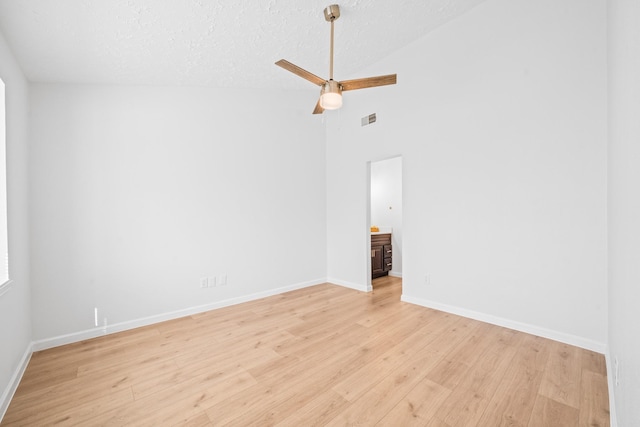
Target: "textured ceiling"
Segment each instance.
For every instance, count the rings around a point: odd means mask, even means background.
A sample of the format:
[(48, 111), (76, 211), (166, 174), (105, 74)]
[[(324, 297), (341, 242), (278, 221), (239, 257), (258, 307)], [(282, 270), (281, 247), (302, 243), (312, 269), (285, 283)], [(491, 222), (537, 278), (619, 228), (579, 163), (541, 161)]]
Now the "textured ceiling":
[[(329, 35), (330, 25), (324, 20), (323, 11), (331, 0), (238, 0), (1, 0), (0, 5), (0, 29), (30, 82), (47, 82), (126, 84), (197, 85), (224, 87), (289, 87), (295, 89), (308, 88), (309, 83), (274, 65), (274, 61), (284, 58), (321, 77), (328, 78)], [(340, 80), (367, 76), (355, 75), (357, 71), (467, 11), (485, 0), (396, 0), (389, 2), (378, 0), (343, 0), (340, 4), (341, 16), (335, 23), (335, 77)], [(394, 73), (392, 69), (384, 69), (381, 74)]]

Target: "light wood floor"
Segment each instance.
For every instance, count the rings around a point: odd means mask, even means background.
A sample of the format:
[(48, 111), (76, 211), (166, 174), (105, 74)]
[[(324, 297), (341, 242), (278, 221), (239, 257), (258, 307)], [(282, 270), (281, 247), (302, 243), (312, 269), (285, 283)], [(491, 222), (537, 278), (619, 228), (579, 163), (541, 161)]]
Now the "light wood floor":
[(274, 425), (301, 426), (321, 425), (442, 426), (608, 426), (608, 396), (604, 357), (599, 354), (523, 333), (400, 302), (401, 279), (383, 278), (374, 281), (374, 291), (369, 294), (327, 284), (53, 349), (35, 353), (1, 425), (163, 426)]

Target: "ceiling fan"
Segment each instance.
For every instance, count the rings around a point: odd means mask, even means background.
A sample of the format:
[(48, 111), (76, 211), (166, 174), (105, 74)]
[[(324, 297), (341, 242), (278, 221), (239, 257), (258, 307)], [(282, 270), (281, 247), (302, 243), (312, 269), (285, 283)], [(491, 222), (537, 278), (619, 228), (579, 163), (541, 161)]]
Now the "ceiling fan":
[(324, 110), (331, 110), (340, 108), (342, 105), (342, 92), (346, 91), (387, 85), (396, 84), (396, 74), (342, 81), (335, 81), (333, 78), (333, 59), (334, 55), (333, 51), (334, 39), (334, 21), (340, 17), (340, 10), (338, 4), (328, 6), (324, 10), (325, 20), (331, 23), (330, 52), (329, 80), (326, 80), (311, 73), (283, 59), (279, 60), (275, 64), (317, 85), (321, 87), (321, 94), (312, 114), (322, 114)]

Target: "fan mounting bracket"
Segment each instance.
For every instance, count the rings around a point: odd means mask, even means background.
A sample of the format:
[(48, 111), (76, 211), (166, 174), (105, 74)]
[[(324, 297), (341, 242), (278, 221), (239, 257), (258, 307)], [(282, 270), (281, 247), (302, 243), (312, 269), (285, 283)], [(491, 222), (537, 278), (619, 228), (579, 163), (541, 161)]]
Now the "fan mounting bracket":
[(340, 16), (340, 12), (339, 5), (335, 4), (325, 7), (324, 12), (325, 19), (327, 22), (331, 22), (337, 20)]

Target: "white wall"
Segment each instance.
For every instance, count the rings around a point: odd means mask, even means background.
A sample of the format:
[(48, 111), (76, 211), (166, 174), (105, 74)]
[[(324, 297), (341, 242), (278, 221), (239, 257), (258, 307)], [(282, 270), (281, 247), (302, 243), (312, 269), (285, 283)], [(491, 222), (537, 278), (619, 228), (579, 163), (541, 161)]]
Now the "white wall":
[(5, 83), (6, 101), (6, 134), (8, 241), (10, 278), (12, 282), (11, 287), (0, 299), (0, 420), (9, 403), (8, 399), (13, 392), (13, 388), (17, 385), (15, 375), (23, 366), (29, 354), (31, 339), (31, 312), (30, 301), (27, 193), (28, 189), (27, 170), (28, 130), (28, 84), (4, 39), (0, 33), (0, 76)]
[[(309, 93), (256, 90), (231, 90), (199, 88), (123, 87), (34, 84), (31, 91), (31, 220), (34, 339), (41, 340), (94, 328), (94, 307), (99, 308), (99, 323), (115, 324), (199, 306), (321, 280), (326, 277), (325, 138), (323, 123), (308, 112)], [(228, 286), (200, 290), (199, 277), (227, 274)]]
[(371, 225), (375, 225), (386, 228), (392, 228), (392, 244), (393, 248), (392, 261), (392, 270), (389, 275), (398, 276), (402, 275), (402, 157), (396, 157), (371, 163)]
[[(366, 161), (403, 155), (403, 298), (507, 325), (604, 352), (607, 337), (606, 214), (606, 8), (605, 0), (530, 1), (520, 0), (490, 0), (359, 74), (363, 76), (398, 72), (398, 85), (345, 93), (344, 108), (328, 118), (328, 277), (357, 285), (366, 284)], [(360, 118), (376, 111), (378, 119), (375, 126), (360, 127)], [(431, 284), (427, 286), (423, 277), (431, 275)]]
[(609, 343), (610, 383), (615, 377), (614, 359), (619, 361), (619, 385), (613, 387), (619, 426), (632, 426), (640, 424), (640, 313), (637, 306), (640, 301), (640, 138), (640, 39), (640, 3), (636, 1), (610, 0), (609, 5), (609, 124), (610, 136), (609, 157)]

